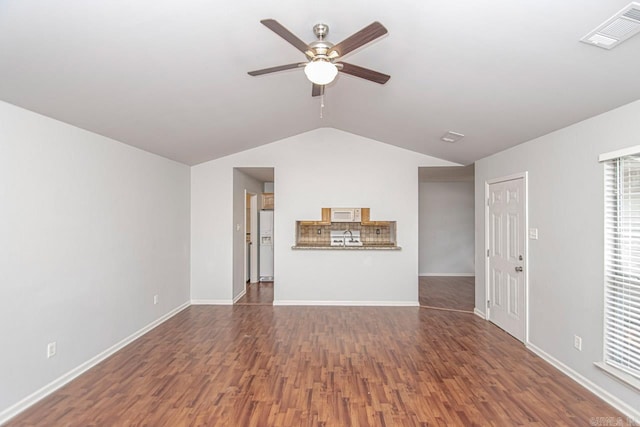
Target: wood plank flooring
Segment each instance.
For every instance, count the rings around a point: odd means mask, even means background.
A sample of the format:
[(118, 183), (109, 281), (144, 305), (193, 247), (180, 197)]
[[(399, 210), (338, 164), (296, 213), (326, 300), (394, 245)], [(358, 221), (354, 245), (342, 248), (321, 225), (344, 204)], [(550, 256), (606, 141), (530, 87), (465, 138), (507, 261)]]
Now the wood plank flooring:
[[(474, 277), (456, 276), (424, 276), (419, 278), (419, 297), (420, 305), (426, 307), (465, 311), (472, 313), (475, 305), (475, 295), (474, 293), (475, 281)], [(236, 305), (272, 305), (274, 300), (273, 287), (273, 282), (248, 283), (246, 293), (241, 299), (236, 302)]]
[(8, 426), (394, 426), (458, 426), (489, 425), (588, 426), (590, 417), (617, 417), (621, 414), (529, 351), (524, 346), (492, 324), (465, 313), (418, 308), (380, 307), (282, 307), (248, 305), (240, 306), (191, 306), (9, 422)]
[(273, 282), (258, 282), (256, 283), (248, 283), (246, 289), (245, 295), (236, 302), (236, 305), (273, 305), (274, 295)]
[(462, 276), (421, 276), (419, 279), (419, 302), (421, 306), (435, 308), (464, 311), (473, 313), (475, 305), (475, 278)]

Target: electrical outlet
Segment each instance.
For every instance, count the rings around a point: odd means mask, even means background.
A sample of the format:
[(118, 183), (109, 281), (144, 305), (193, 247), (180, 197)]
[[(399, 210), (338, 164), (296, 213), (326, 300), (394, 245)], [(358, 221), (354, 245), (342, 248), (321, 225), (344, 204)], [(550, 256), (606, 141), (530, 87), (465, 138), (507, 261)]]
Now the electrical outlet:
[(158, 295), (154, 295), (153, 299), (153, 303), (154, 305), (158, 304), (158, 297), (159, 299)]
[(582, 340), (580, 336), (574, 335), (574, 348), (580, 351), (582, 350)]
[(56, 342), (52, 342), (47, 344), (47, 358), (51, 358), (51, 357), (55, 356), (56, 352)]

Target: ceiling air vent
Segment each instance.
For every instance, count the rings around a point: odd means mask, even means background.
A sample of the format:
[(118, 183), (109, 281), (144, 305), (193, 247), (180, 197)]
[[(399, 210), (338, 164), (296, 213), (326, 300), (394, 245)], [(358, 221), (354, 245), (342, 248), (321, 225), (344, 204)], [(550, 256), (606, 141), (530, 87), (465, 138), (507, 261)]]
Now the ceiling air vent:
[(640, 3), (634, 2), (624, 8), (615, 15), (603, 23), (580, 40), (583, 42), (606, 49), (611, 49), (639, 32), (640, 32)]
[(451, 131), (450, 131), (441, 137), (441, 140), (445, 142), (452, 143), (456, 142), (460, 140), (464, 137), (464, 134), (459, 133)]

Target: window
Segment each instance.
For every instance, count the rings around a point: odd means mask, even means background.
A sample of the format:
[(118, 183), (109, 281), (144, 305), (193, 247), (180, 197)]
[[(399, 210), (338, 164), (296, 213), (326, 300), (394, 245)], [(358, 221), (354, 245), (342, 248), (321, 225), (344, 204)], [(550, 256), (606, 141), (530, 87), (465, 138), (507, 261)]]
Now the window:
[(604, 360), (605, 364), (625, 372), (636, 379), (640, 379), (640, 154), (631, 154), (607, 159), (605, 163), (605, 301)]

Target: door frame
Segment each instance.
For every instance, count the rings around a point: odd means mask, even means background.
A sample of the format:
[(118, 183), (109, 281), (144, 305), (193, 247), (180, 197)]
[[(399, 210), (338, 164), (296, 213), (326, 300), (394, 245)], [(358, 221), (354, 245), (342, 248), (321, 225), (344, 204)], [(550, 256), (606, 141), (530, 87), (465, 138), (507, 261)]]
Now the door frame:
[[(250, 253), (247, 253), (246, 245), (245, 243), (244, 258), (245, 267), (250, 259), (249, 269), (248, 273), (249, 277), (246, 277), (247, 269), (245, 268), (244, 288), (246, 292), (247, 282), (252, 283), (257, 282), (257, 276), (258, 254), (256, 240), (257, 242), (257, 225), (258, 227), (257, 213), (258, 207), (257, 202), (258, 194), (245, 190), (245, 215), (243, 225), (244, 223), (244, 235), (246, 235), (246, 230), (247, 218), (250, 223), (250, 240), (251, 244), (249, 249)], [(248, 219), (246, 216), (247, 208), (249, 208), (250, 216)], [(247, 196), (250, 199), (249, 206), (247, 206)]]
[(251, 216), (250, 220), (251, 222), (251, 234), (250, 238), (252, 243), (251, 248), (251, 260), (252, 260), (250, 268), (250, 282), (253, 283), (258, 282), (258, 267), (259, 263), (258, 254), (258, 244), (256, 243), (258, 240), (258, 193), (251, 193), (251, 208), (250, 212)]
[(483, 304), (485, 305), (485, 320), (490, 321), (490, 308), (487, 302), (490, 298), (491, 293), (490, 284), (489, 258), (488, 253), (490, 248), (489, 223), (489, 189), (492, 184), (519, 179), (523, 179), (524, 187), (524, 252), (523, 258), (524, 278), (524, 308), (525, 334), (523, 343), (529, 343), (529, 263), (528, 254), (529, 256), (529, 226), (528, 171), (491, 179), (485, 181), (484, 202), (485, 219), (484, 224), (484, 235), (485, 243), (484, 248), (485, 292), (485, 296)]

